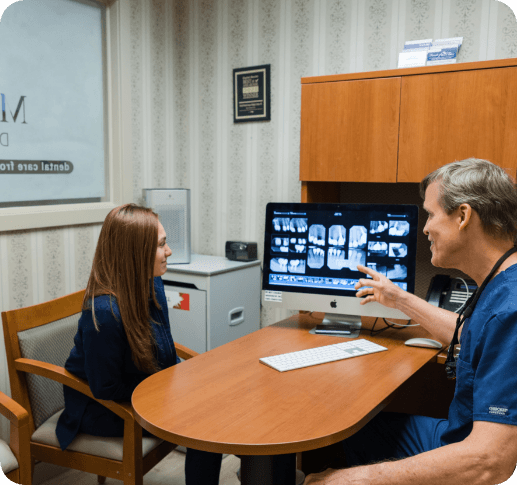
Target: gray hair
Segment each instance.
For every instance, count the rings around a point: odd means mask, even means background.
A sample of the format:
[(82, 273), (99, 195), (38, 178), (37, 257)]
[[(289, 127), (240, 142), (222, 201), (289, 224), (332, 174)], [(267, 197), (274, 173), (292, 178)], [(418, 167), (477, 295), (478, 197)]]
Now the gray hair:
[(436, 181), (440, 181), (440, 204), (446, 213), (450, 214), (463, 203), (469, 204), (479, 215), (485, 233), (494, 237), (508, 238), (514, 241), (517, 234), (517, 192), (515, 184), (503, 169), (486, 160), (470, 158), (461, 161), (457, 161), (443, 166), (426, 176), (420, 184), (420, 193), (423, 199), (425, 198), (425, 191), (430, 184)]

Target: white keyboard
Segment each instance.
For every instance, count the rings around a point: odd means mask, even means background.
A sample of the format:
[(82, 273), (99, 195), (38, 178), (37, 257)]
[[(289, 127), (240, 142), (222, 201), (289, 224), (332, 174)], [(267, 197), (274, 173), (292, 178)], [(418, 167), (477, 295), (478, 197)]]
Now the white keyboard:
[(384, 351), (388, 349), (365, 339), (350, 341), (298, 351), (268, 357), (260, 358), (260, 362), (278, 371), (282, 372), (350, 358), (354, 357)]

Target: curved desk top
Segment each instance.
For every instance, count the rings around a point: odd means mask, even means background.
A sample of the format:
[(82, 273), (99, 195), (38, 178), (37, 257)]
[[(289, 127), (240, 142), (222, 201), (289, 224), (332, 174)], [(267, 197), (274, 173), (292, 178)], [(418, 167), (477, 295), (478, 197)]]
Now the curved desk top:
[(209, 351), (185, 362), (154, 374), (141, 383), (133, 393), (132, 402), (138, 422), (146, 429), (162, 439), (184, 446), (212, 452), (248, 455), (269, 455), (293, 453), (314, 449), (335, 443), (353, 434), (387, 405), (395, 391), (411, 376), (440, 352), (434, 349), (408, 347), (403, 344), (408, 338), (428, 335), (420, 327), (401, 330), (387, 330), (376, 337), (370, 337), (369, 331), (362, 329), (360, 338), (365, 338), (387, 347), (387, 351), (282, 373), (260, 363), (258, 358), (349, 340), (344, 338), (308, 334), (310, 330), (322, 320), (305, 314), (300, 314)]

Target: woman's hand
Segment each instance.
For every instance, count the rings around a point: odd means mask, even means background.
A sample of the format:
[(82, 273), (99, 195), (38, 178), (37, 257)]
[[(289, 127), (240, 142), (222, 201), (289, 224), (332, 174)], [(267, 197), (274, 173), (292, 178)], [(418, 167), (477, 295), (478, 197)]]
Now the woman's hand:
[(358, 264), (357, 269), (362, 272), (372, 277), (371, 279), (361, 278), (354, 288), (359, 291), (356, 294), (357, 297), (365, 297), (360, 304), (363, 305), (373, 301), (380, 303), (386, 307), (395, 308), (398, 297), (403, 290), (392, 282), (385, 276), (371, 269)]

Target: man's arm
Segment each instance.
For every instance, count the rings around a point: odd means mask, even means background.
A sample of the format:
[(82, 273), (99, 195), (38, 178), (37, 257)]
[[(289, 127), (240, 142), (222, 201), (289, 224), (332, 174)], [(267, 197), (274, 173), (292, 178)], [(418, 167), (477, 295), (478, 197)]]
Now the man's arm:
[(444, 344), (449, 344), (453, 336), (457, 317), (456, 313), (437, 307), (414, 295), (403, 290), (381, 274), (371, 269), (364, 266), (358, 265), (358, 269), (373, 278), (361, 278), (356, 285), (357, 297), (365, 297), (361, 303), (363, 305), (373, 301), (378, 302), (385, 306), (398, 309), (410, 317), (412, 321), (421, 325), (436, 338)]
[(514, 472), (517, 461), (517, 426), (481, 421), (475, 421), (470, 435), (462, 442), (449, 445), (406, 459), (340, 470), (329, 470), (325, 472), (308, 476), (305, 485), (428, 485), (459, 483), (473, 485), (492, 485), (504, 483)]

